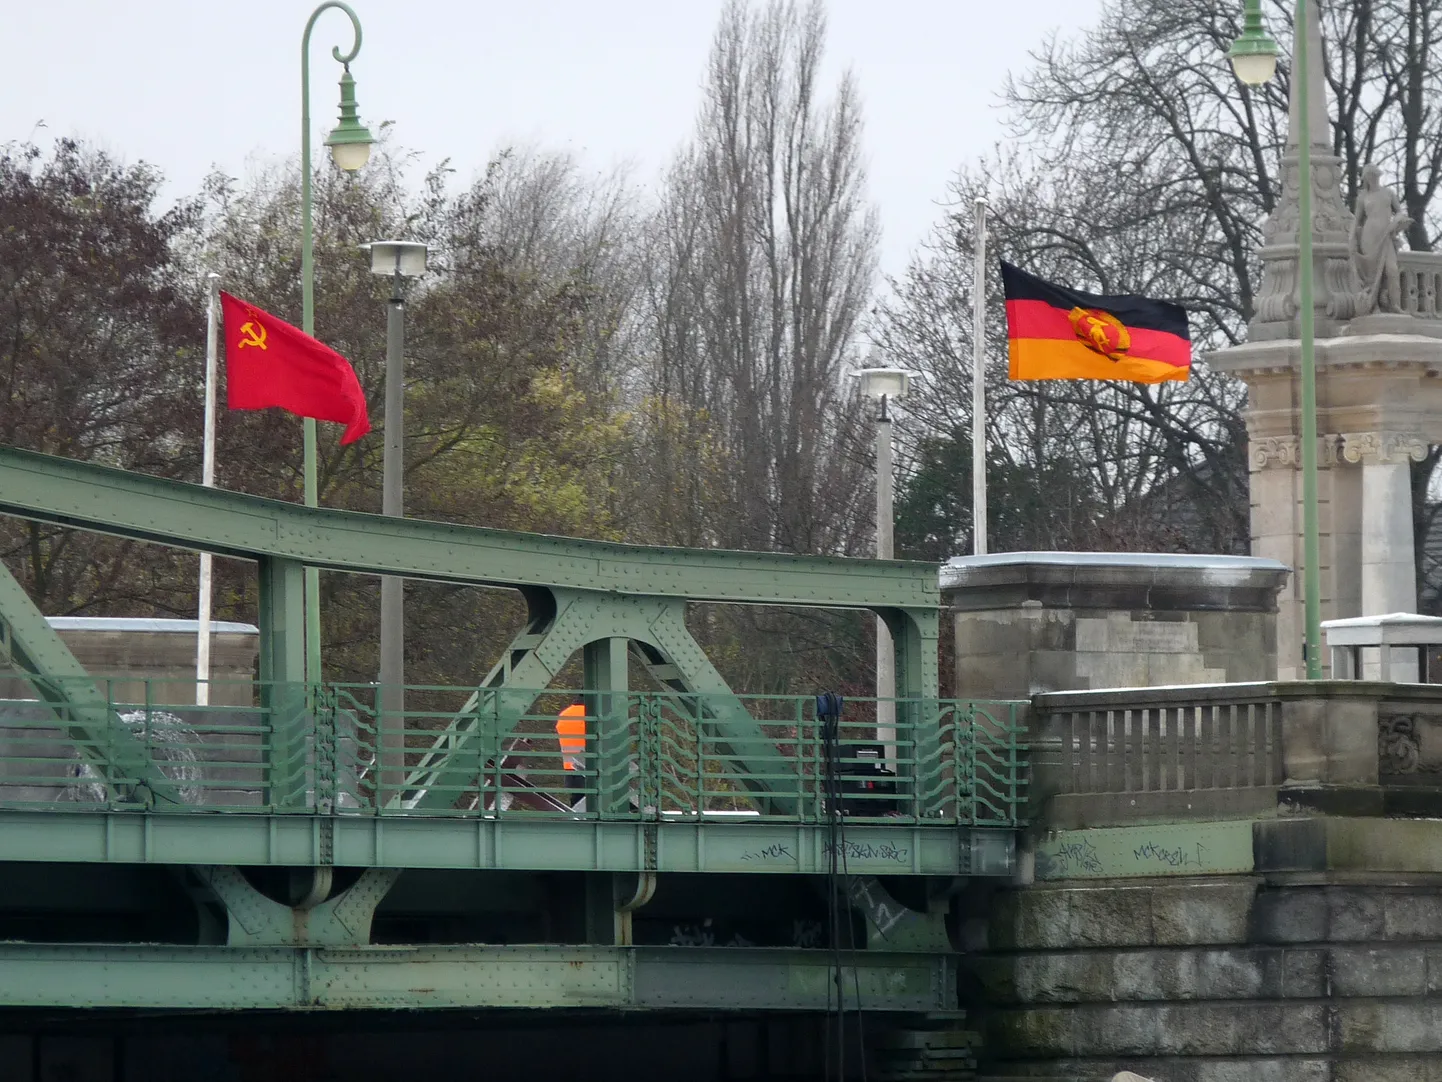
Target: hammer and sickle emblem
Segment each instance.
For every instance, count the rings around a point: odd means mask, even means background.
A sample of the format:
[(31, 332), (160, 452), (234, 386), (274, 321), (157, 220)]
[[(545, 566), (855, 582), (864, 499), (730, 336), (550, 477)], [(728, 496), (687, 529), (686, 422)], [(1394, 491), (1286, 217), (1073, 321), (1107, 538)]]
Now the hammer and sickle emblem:
[(1069, 320), (1078, 339), (1088, 348), (1115, 361), (1120, 360), (1130, 347), (1130, 334), (1125, 325), (1112, 314), (1101, 310), (1074, 307), (1069, 314)]
[(238, 346), (239, 350), (250, 347), (267, 350), (267, 341), (268, 333), (264, 326), (248, 320), (240, 328), (241, 337)]

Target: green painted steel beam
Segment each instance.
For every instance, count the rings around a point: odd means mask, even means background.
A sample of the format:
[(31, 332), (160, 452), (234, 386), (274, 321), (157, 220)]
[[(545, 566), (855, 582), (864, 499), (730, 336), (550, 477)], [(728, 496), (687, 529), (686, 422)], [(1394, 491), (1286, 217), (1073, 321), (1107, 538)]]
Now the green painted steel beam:
[[(330, 948), (254, 948), (0, 943), (0, 1007), (171, 1009), (180, 1010), (566, 1008), (822, 1011), (835, 990), (832, 953), (789, 949), (667, 948), (576, 946), (478, 946)], [(934, 1011), (954, 1008), (954, 968), (950, 955), (867, 952), (844, 952), (840, 959), (847, 989), (858, 988), (868, 1011)]]
[[(654, 836), (654, 868), (662, 873), (823, 874), (828, 868), (828, 834), (825, 826), (764, 822), (607, 822), (561, 819), (503, 819), (368, 815), (231, 814), (208, 815), (0, 810), (0, 862), (115, 863), (166, 865), (201, 865), (386, 868), (617, 872), (646, 871), (647, 832)], [(1011, 830), (932, 825), (849, 824), (846, 829), (846, 865), (851, 875), (1009, 876), (1014, 870), (1015, 834)]]
[(112, 705), (8, 569), (0, 563), (0, 628), (10, 660), (14, 662), (20, 676), (30, 683), (38, 699), (49, 708), (77, 755), (76, 765), (85, 764), (95, 782), (102, 784), (115, 799), (143, 805), (182, 803), (176, 786), (162, 774), (152, 757), (119, 719)]
[(278, 946), (357, 947), (369, 944), (373, 917), (377, 906), (402, 874), (400, 869), (366, 869), (352, 885), (318, 904), (305, 908), (279, 903), (259, 891), (238, 868), (223, 866), (195, 866), (191, 873), (226, 911), (228, 922), (226, 944), (233, 947)]
[(695, 696), (700, 719), (715, 747), (727, 755), (737, 781), (770, 812), (796, 815), (800, 797), (794, 788), (785, 792), (774, 778), (778, 759), (783, 758), (776, 744), (735, 695), (686, 627), (684, 600), (646, 596), (619, 598), (586, 591), (554, 590), (554, 614), (533, 613), (522, 636), (516, 640), (445, 729), (437, 732), (434, 742), (408, 776), (404, 792), (388, 803), (440, 811), (454, 803), (456, 791), (474, 779), (479, 763), (494, 758), (538, 696), (534, 689), (547, 687), (573, 655), (598, 641), (623, 640), (641, 645), (643, 663), (652, 652), (670, 668), (669, 676), (651, 672), (663, 687)]
[(811, 606), (935, 608), (940, 599), (935, 565), (927, 564), (761, 553), (634, 546), (462, 526), (296, 505), (5, 447), (0, 449), (0, 513), (139, 540), (252, 560), (268, 556), (339, 571), (492, 585), (557, 587), (724, 602)]

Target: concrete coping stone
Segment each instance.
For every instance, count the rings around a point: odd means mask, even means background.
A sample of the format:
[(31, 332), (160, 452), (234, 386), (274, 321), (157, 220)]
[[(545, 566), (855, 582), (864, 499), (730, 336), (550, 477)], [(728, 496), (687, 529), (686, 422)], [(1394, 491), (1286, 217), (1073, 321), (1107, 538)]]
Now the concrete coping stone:
[(1276, 597), (1292, 570), (1285, 564), (1266, 558), (1206, 554), (1128, 553), (1015, 552), (951, 558), (940, 570), (940, 585), (947, 603), (958, 611), (998, 611), (1038, 605), (1043, 608), (1167, 612), (1276, 612)]
[[(187, 619), (89, 617), (73, 617), (51, 616), (45, 618), (55, 631), (146, 632), (154, 632), (195, 635), (199, 633), (199, 621)], [(232, 634), (259, 635), (259, 627), (247, 623), (220, 621), (211, 621), (211, 634)]]
[(1267, 558), (1201, 554), (1086, 552), (1015, 552), (950, 558), (941, 569), (942, 589), (1017, 582), (1026, 579), (1051, 582), (1114, 584), (1119, 582), (1178, 583), (1223, 586), (1280, 585), (1292, 571), (1286, 564)]
[(963, 570), (1032, 565), (1082, 568), (1119, 567), (1156, 569), (1171, 568), (1226, 571), (1249, 570), (1291, 571), (1286, 565), (1269, 558), (1215, 554), (1112, 552), (1020, 551), (953, 557), (946, 561), (945, 568)]
[[(1366, 365), (1394, 365), (1435, 369), (1442, 365), (1442, 341), (1433, 330), (1435, 322), (1409, 317), (1409, 328), (1420, 333), (1373, 333), (1317, 338), (1314, 348), (1314, 359), (1318, 367)], [(1300, 341), (1289, 337), (1275, 340), (1255, 340), (1204, 353), (1204, 358), (1213, 369), (1225, 372), (1283, 370), (1300, 367)]]
[(1066, 710), (1099, 710), (1146, 706), (1167, 707), (1208, 704), (1336, 699), (1440, 703), (1442, 699), (1442, 688), (1434, 684), (1403, 684), (1372, 681), (1341, 680), (1295, 681), (1202, 684), (1042, 692), (1032, 697), (1033, 708), (1042, 713)]
[(1409, 613), (1386, 614), (1324, 621), (1321, 625), (1328, 646), (1433, 645), (1442, 644), (1442, 618)]

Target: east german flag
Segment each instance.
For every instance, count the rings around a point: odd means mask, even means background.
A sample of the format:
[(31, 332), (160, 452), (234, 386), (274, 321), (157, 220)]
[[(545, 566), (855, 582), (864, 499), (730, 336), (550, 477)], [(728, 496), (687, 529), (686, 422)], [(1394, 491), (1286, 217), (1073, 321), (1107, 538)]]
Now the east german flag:
[(1007, 316), (1009, 345), (1009, 376), (1010, 380), (1080, 379), (1117, 380), (1147, 383), (1188, 380), (1190, 370), (1191, 348), (1186, 310), (1177, 305), (1133, 295), (1099, 295), (1063, 288), (1001, 262)]

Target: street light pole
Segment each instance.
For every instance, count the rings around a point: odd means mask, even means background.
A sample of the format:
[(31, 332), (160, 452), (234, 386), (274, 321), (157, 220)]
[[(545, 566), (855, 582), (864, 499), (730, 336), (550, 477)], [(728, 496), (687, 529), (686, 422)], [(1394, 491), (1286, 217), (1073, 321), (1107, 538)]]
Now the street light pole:
[(1299, 141), (1299, 327), (1301, 358), (1301, 451), (1303, 475), (1305, 650), (1306, 679), (1319, 680), (1322, 676), (1320, 613), (1320, 553), (1317, 481), (1317, 431), (1314, 340), (1312, 191), (1308, 83), (1310, 43), (1307, 25), (1307, 0), (1297, 0), (1294, 18), (1295, 33), (1303, 34), (1303, 46), (1297, 50), (1297, 71), (1292, 76), (1299, 81), (1299, 111), (1304, 133)]
[[(894, 557), (894, 495), (892, 425), (886, 394), (881, 394), (877, 401), (876, 434), (876, 559), (889, 560)], [(876, 705), (877, 739), (883, 746), (883, 758), (895, 760), (896, 724), (896, 709), (895, 650), (890, 630), (879, 614), (876, 618)], [(894, 770), (894, 763), (888, 766)]]
[[(1301, 37), (1292, 78), (1296, 89), (1301, 136), (1298, 141), (1299, 214), (1298, 219), (1298, 314), (1300, 347), (1303, 532), (1304, 642), (1305, 673), (1309, 681), (1322, 678), (1320, 611), (1320, 546), (1318, 509), (1313, 226), (1312, 219), (1311, 134), (1309, 95), (1309, 65), (1321, 57), (1312, 58), (1308, 0), (1296, 0), (1293, 33)], [(1277, 48), (1263, 28), (1260, 0), (1245, 0), (1243, 33), (1233, 44), (1228, 54), (1240, 81), (1255, 86), (1267, 82), (1275, 72)]]
[[(306, 335), (314, 335), (314, 301), (310, 98), (309, 94), (309, 49), (312, 30), (320, 15), (333, 8), (343, 11), (351, 21), (354, 36), (351, 50), (343, 54), (337, 45), (331, 54), (342, 65), (340, 121), (326, 141), (338, 166), (347, 172), (359, 169), (367, 161), (372, 138), (356, 117), (354, 82), (348, 65), (359, 53), (362, 41), (361, 25), (353, 9), (339, 0), (327, 0), (315, 9), (305, 25), (301, 47), (301, 234), (302, 329)], [(307, 682), (312, 685), (321, 681), (321, 655), (318, 568), (304, 568), (306, 671)], [(315, 418), (304, 418), (304, 502), (306, 506), (318, 506), (317, 433)]]
[[(862, 395), (877, 401), (876, 428), (876, 490), (877, 494), (876, 559), (892, 559), (894, 554), (893, 463), (892, 427), (888, 404), (908, 395), (914, 373), (903, 368), (864, 368), (856, 372)], [(896, 693), (895, 650), (890, 630), (879, 614), (876, 618), (876, 740), (882, 747), (882, 755), (889, 769), (897, 770)]]
[[(380, 649), (379, 677), (381, 697), (382, 741), (386, 770), (381, 772), (377, 806), (383, 806), (392, 791), (398, 793), (404, 779), (404, 578), (389, 574), (381, 578)], [(392, 275), (392, 289), (387, 309), (387, 335), (384, 426), (382, 515), (403, 518), (403, 490), (404, 308), (403, 279), (398, 267)]]
[[(404, 327), (406, 278), (417, 278), (426, 271), (427, 246), (418, 242), (380, 241), (370, 244), (371, 274), (390, 277), (392, 286), (387, 313), (382, 514), (393, 517), (404, 517)], [(404, 782), (404, 578), (388, 575), (381, 578), (379, 702), (382, 753), (379, 806), (398, 793)]]

